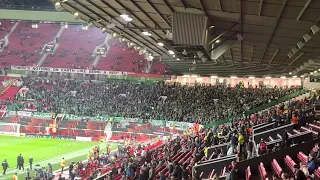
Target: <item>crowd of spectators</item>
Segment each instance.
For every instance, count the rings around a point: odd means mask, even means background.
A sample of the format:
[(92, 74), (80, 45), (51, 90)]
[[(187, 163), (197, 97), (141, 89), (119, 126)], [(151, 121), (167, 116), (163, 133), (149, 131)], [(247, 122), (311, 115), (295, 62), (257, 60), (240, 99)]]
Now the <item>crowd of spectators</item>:
[(291, 93), (299, 89), (295, 87), (287, 88), (278, 88), (256, 87), (244, 88), (240, 85), (233, 87), (218, 85), (214, 86), (210, 85), (197, 84), (194, 86), (183, 85), (176, 83), (171, 84), (162, 82), (156, 83), (141, 83), (118, 80), (109, 80), (102, 82), (98, 82), (70, 80), (55, 78), (46, 78), (24, 77), (22, 80), (25, 87), (29, 89), (26, 93), (18, 93), (15, 99), (9, 106), (9, 110), (20, 110), (30, 106), (40, 112), (49, 112), (73, 114), (80, 116), (114, 115), (126, 117), (135, 117), (149, 119), (159, 119), (205, 123), (225, 118), (253, 108)]
[[(106, 152), (93, 150), (94, 153), (89, 152), (87, 162), (71, 162), (68, 168), (70, 179), (74, 179), (77, 177), (83, 179), (93, 179), (102, 175), (109, 171), (107, 178), (111, 180), (118, 179), (144, 180), (155, 179), (165, 180), (170, 179), (187, 180), (191, 179), (196, 180), (201, 179), (201, 172), (197, 172), (197, 168), (191, 169), (198, 164), (210, 158), (207, 156), (208, 148), (220, 144), (225, 143), (229, 144), (227, 150), (216, 148), (210, 159), (236, 154), (237, 160), (229, 166), (229, 172), (227, 172), (226, 179), (231, 180), (238, 179), (237, 166), (237, 162), (242, 160), (251, 158), (257, 155), (254, 152), (254, 144), (251, 135), (253, 126), (262, 123), (274, 121), (274, 127), (289, 123), (293, 123), (292, 117), (298, 116), (299, 127), (304, 125), (304, 118), (313, 114), (307, 111), (311, 104), (318, 100), (315, 98), (305, 100), (290, 101), (268, 109), (256, 114), (246, 117), (233, 119), (229, 125), (225, 124), (206, 130), (202, 129), (196, 134), (187, 134), (172, 140), (168, 139), (168, 142), (160, 141), (152, 145), (145, 146), (140, 144), (134, 147), (132, 146), (119, 145), (117, 153), (110, 153), (110, 149), (106, 148)], [(301, 180), (297, 177), (307, 177), (312, 173), (319, 163), (320, 153), (320, 148), (316, 145), (317, 149), (316, 153), (310, 154), (307, 165), (294, 166), (297, 170), (294, 179)], [(260, 143), (258, 153), (260, 155), (285, 148), (289, 148), (291, 144), (287, 144), (285, 136), (287, 130), (282, 137), (283, 141), (279, 146), (279, 149), (269, 149), (266, 147), (264, 152), (260, 151)], [(191, 161), (180, 163), (174, 159), (176, 154), (191, 151)], [(167, 173), (158, 170), (164, 166), (168, 169)], [(289, 174), (283, 173), (284, 179), (290, 179)], [(217, 174), (213, 178), (220, 178)], [(276, 175), (273, 179), (279, 179)]]

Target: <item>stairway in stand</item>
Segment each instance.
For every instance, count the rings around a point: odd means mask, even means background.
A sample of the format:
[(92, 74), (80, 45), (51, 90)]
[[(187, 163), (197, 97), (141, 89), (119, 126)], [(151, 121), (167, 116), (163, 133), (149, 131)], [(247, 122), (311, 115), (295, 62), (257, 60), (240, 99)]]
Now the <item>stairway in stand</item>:
[(11, 100), (13, 100), (16, 94), (19, 90), (19, 87), (16, 87), (12, 86), (8, 88), (2, 93), (4, 94), (0, 95), (0, 100), (5, 100), (9, 98)]

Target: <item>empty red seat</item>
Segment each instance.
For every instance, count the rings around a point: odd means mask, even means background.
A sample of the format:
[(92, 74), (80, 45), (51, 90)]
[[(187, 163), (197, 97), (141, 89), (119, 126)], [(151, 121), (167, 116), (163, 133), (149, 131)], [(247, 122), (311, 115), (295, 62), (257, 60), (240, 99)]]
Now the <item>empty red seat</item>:
[(272, 165), (272, 167), (274, 171), (278, 176), (279, 177), (281, 177), (281, 175), (283, 171), (279, 164), (278, 163), (274, 158), (271, 163)]
[(294, 173), (294, 167), (296, 164), (292, 159), (291, 157), (287, 155), (284, 159), (284, 161), (287, 167), (289, 168), (292, 173)]
[(299, 152), (297, 156), (298, 159), (305, 164), (306, 164), (308, 160), (308, 156), (303, 153), (304, 152)]
[(252, 175), (250, 166), (249, 165), (246, 169), (246, 180), (250, 180)]
[(267, 173), (264, 166), (262, 162), (259, 164), (259, 172), (262, 180), (266, 180), (267, 176)]

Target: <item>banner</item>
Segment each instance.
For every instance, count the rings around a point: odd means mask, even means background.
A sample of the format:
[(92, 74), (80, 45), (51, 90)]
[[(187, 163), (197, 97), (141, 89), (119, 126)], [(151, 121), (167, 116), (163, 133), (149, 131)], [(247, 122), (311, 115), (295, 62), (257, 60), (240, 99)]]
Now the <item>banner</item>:
[(165, 127), (166, 125), (166, 121), (164, 120), (149, 120), (149, 122), (151, 125), (152, 126), (156, 126)]
[(79, 69), (63, 68), (59, 68), (41, 67), (37, 67), (19, 66), (11, 66), (11, 69), (14, 70), (23, 70), (32, 71), (49, 72), (59, 72), (74, 73), (91, 74), (108, 75), (125, 75), (129, 74), (127, 72), (115, 71), (96, 70), (94, 70)]
[(184, 131), (188, 129), (188, 127), (191, 127), (187, 125), (190, 124), (194, 124), (192, 123), (183, 122), (171, 121), (167, 121), (166, 123), (166, 127), (172, 128), (173, 129), (182, 130)]
[(108, 116), (97, 116), (93, 117), (85, 116), (79, 116), (71, 114), (66, 114), (65, 118), (67, 119), (76, 120), (90, 120), (103, 121), (107, 121), (109, 120)]
[(57, 136), (47, 135), (43, 135), (31, 133), (27, 133), (26, 132), (25, 137), (36, 138), (50, 139), (54, 139), (67, 140), (76, 140), (76, 137), (74, 136)]
[(36, 118), (51, 119), (52, 117), (52, 113), (46, 113), (38, 112), (34, 112), (33, 111), (32, 116)]
[(20, 116), (27, 117), (31, 117), (32, 116), (32, 112), (24, 111), (17, 111), (17, 115)]
[(76, 136), (76, 140), (79, 141), (87, 141), (91, 142), (92, 140), (92, 138), (90, 137), (82, 137)]

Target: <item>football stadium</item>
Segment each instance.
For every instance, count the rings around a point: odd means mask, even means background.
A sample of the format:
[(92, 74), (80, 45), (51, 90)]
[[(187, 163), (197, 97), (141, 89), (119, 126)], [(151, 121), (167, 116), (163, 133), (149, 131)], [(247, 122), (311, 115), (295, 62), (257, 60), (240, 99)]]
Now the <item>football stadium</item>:
[(320, 0), (0, 0), (0, 180), (203, 180), (320, 180), (320, 4)]

